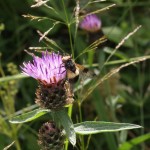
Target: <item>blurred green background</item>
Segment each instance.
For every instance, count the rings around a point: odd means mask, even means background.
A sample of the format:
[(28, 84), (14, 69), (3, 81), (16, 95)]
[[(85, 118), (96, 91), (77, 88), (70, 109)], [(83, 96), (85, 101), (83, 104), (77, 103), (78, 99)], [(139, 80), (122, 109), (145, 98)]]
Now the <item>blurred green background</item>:
[[(49, 43), (43, 41), (39, 42), (40, 37), (37, 30), (43, 33), (50, 29), (53, 25), (53, 19), (60, 21), (65, 23), (56, 25), (47, 36), (58, 44), (67, 53), (71, 54), (70, 48), (69, 35), (65, 20), (65, 12), (62, 5), (62, 0), (50, 0), (47, 4), (58, 11), (57, 15), (54, 10), (43, 6), (36, 8), (31, 8), (31, 5), (35, 4), (35, 0), (0, 0), (0, 86), (0, 150), (16, 140), (10, 149), (33, 150), (38, 150), (37, 141), (37, 134), (40, 126), (49, 119), (47, 115), (29, 123), (15, 125), (8, 122), (12, 114), (20, 114), (28, 110), (31, 110), (37, 107), (34, 102), (37, 84), (34, 79), (17, 76), (21, 71), (20, 66), (23, 62), (32, 59), (24, 50), (30, 47), (46, 47)], [(85, 145), (89, 145), (84, 149), (93, 150), (150, 150), (150, 75), (150, 60), (145, 61), (125, 68), (110, 78), (95, 89), (81, 105), (82, 115), (82, 120), (98, 120), (120, 122), (125, 122), (138, 124), (144, 127), (139, 129), (114, 133), (108, 133), (89, 136), (84, 136)], [(99, 46), (97, 50), (93, 53), (88, 52), (77, 59), (77, 62), (89, 66), (94, 63), (96, 67), (91, 67), (97, 71), (101, 70), (100, 78), (114, 68), (119, 66), (123, 63), (128, 62), (132, 58), (150, 55), (150, 0), (113, 0), (100, 2), (84, 0), (80, 0), (80, 7), (81, 9), (88, 4), (84, 11), (91, 12), (104, 8), (112, 4), (117, 4), (108, 10), (103, 11), (97, 14), (101, 18), (102, 24), (101, 33), (94, 35), (85, 32), (80, 29), (78, 30), (76, 39), (74, 43), (74, 52), (76, 57), (90, 44), (93, 39), (99, 38), (104, 34), (108, 39), (108, 41)], [(138, 25), (143, 25), (140, 29), (121, 46), (104, 67), (103, 65), (108, 57), (112, 52), (117, 44), (130, 32), (134, 30)], [(76, 0), (65, 0), (66, 13), (69, 19), (73, 18), (76, 4)], [(79, 121), (79, 106), (76, 101), (73, 108), (73, 122), (76, 123)], [(81, 90), (76, 92), (75, 96), (77, 100), (82, 98), (88, 88), (95, 83), (90, 83)], [(36, 16), (40, 16), (40, 22), (36, 19), (32, 20), (22, 16), (29, 14)], [(69, 149), (80, 149), (80, 136), (76, 148), (69, 145)], [(72, 25), (70, 33), (74, 39), (74, 29), (75, 25)], [(8, 81), (7, 75), (10, 77)], [(48, 17), (45, 19), (41, 17)]]

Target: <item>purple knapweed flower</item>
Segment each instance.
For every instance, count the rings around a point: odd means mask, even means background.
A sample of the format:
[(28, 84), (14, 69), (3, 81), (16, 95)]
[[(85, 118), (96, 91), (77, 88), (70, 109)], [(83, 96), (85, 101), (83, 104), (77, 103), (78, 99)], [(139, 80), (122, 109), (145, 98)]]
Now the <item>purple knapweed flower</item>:
[(23, 67), (21, 67), (24, 74), (25, 74), (34, 78), (44, 84), (52, 84), (57, 83), (62, 80), (66, 77), (66, 70), (64, 66), (62, 61), (62, 57), (59, 53), (57, 54), (53, 52), (54, 53), (48, 53), (48, 51), (42, 53), (42, 57), (41, 58), (37, 56), (33, 56), (33, 61), (31, 62), (23, 63)]
[(37, 90), (36, 91), (36, 99), (35, 101), (40, 107), (49, 109), (54, 110), (58, 110), (67, 105), (71, 104), (73, 101), (73, 95), (72, 91), (71, 86), (66, 77), (66, 69), (62, 60), (62, 56), (61, 54), (52, 52), (53, 53), (48, 53), (48, 51), (42, 53), (42, 57), (40, 57), (33, 55), (33, 61), (31, 62), (23, 63), (22, 69), (23, 73), (34, 78), (38, 81), (39, 85)]
[(91, 32), (98, 32), (96, 31), (100, 30), (101, 26), (101, 20), (94, 14), (88, 14), (90, 15), (86, 15), (81, 21), (79, 25), (80, 28), (86, 31)]

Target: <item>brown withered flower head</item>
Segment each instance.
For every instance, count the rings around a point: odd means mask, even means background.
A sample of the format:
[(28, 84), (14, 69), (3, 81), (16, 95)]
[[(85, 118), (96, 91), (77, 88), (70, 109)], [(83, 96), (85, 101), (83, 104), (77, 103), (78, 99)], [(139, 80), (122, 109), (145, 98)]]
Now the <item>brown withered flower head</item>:
[(31, 62), (23, 63), (22, 69), (23, 73), (34, 78), (39, 82), (39, 86), (36, 92), (36, 102), (40, 107), (49, 109), (54, 110), (58, 110), (65, 106), (66, 105), (71, 104), (73, 101), (73, 95), (71, 91), (70, 84), (66, 79), (66, 69), (62, 61), (62, 55), (61, 55), (58, 53), (53, 53), (55, 52), (50, 53), (47, 51), (42, 53), (42, 57), (34, 56), (33, 54), (33, 61)]
[(57, 125), (53, 122), (46, 122), (48, 123), (44, 123), (40, 129), (39, 131), (38, 138), (39, 138), (38, 142), (39, 146), (43, 149), (41, 150), (63, 150), (64, 146), (65, 135), (63, 134), (62, 130), (55, 126)]

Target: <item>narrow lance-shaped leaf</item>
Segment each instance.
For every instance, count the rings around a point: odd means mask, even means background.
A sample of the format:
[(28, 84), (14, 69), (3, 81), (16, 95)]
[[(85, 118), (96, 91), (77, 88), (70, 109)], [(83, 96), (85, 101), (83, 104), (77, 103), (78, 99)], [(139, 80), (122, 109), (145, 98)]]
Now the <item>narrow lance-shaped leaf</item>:
[(63, 109), (64, 110), (56, 111), (54, 114), (55, 118), (59, 121), (64, 128), (65, 131), (68, 138), (72, 145), (75, 145), (76, 143), (76, 134), (74, 128), (74, 126), (71, 119), (69, 117), (66, 111)]
[(141, 126), (133, 124), (125, 123), (117, 123), (111, 122), (95, 121), (87, 121), (85, 122), (79, 123), (74, 125), (75, 129), (74, 127), (76, 133), (79, 134), (85, 135), (89, 134), (93, 134), (105, 132), (114, 132), (124, 130), (139, 128), (141, 128)]
[(22, 123), (31, 121), (36, 119), (49, 112), (51, 111), (48, 109), (35, 109), (35, 110), (25, 113), (24, 114), (13, 117), (10, 121), (9, 119), (9, 122), (14, 123)]

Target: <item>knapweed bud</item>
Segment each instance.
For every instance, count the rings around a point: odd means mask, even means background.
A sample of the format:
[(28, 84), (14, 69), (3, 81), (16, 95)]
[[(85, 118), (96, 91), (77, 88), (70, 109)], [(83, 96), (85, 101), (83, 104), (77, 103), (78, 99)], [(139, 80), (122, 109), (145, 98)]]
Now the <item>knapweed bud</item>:
[(79, 25), (80, 28), (88, 32), (93, 32), (91, 33), (99, 31), (101, 28), (101, 20), (94, 14), (88, 14), (90, 15), (86, 15), (81, 21)]
[(39, 86), (36, 92), (36, 97), (37, 95), (36, 102), (40, 107), (49, 109), (53, 110), (57, 110), (65, 106), (66, 105), (71, 104), (73, 101), (73, 96), (70, 84), (66, 79), (66, 69), (63, 62), (62, 61), (62, 57), (59, 53), (57, 54), (53, 52), (54, 53), (48, 53), (47, 51), (42, 53), (42, 57), (41, 58), (37, 56), (33, 56), (33, 61), (31, 62), (26, 63), (22, 64), (25, 65), (22, 67), (23, 73), (34, 78), (39, 82)]
[(38, 141), (39, 146), (43, 149), (41, 150), (63, 150), (64, 148), (64, 142), (65, 138), (64, 134), (63, 134), (61, 129), (57, 128), (55, 123), (53, 122), (46, 122), (48, 123), (44, 123), (40, 129), (39, 131), (38, 138), (39, 138)]

